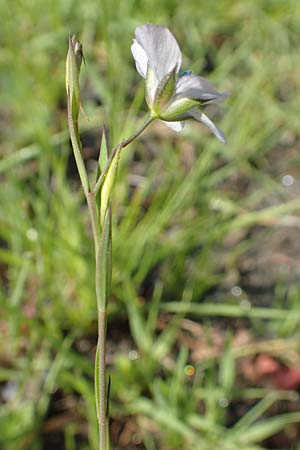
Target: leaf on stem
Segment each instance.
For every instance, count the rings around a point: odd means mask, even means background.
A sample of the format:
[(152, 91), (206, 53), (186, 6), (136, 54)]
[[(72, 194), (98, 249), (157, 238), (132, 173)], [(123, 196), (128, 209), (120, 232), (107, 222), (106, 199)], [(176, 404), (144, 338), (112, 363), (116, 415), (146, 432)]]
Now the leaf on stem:
[(101, 141), (99, 157), (98, 162), (98, 164), (100, 172), (101, 173), (103, 172), (107, 164), (108, 158), (108, 149), (107, 134), (107, 130), (105, 126), (104, 125), (103, 129)]
[(109, 207), (106, 214), (104, 222), (98, 251), (97, 256), (97, 264), (96, 285), (97, 295), (98, 309), (105, 310), (110, 296), (111, 279), (112, 267), (112, 247), (111, 224), (111, 208)]
[(96, 350), (95, 361), (94, 373), (95, 393), (95, 398), (96, 408), (97, 418), (99, 422), (100, 412), (100, 389), (99, 370), (99, 341), (98, 341)]
[[(104, 171), (107, 165), (108, 159), (108, 151), (107, 130), (105, 126), (104, 124), (101, 139), (100, 149), (98, 161), (96, 180), (96, 184), (99, 179), (99, 178)], [(96, 200), (97, 208), (100, 204), (100, 189), (96, 194)]]
[(110, 395), (111, 381), (111, 377), (109, 374), (108, 378), (107, 395), (107, 411), (106, 409), (107, 413), (107, 420), (109, 417), (109, 405)]
[(111, 194), (113, 189), (115, 181), (120, 155), (118, 151), (115, 156), (111, 162), (103, 183), (101, 190), (100, 213), (100, 217), (102, 228), (104, 225), (104, 221), (107, 214), (108, 206), (110, 202), (111, 198)]

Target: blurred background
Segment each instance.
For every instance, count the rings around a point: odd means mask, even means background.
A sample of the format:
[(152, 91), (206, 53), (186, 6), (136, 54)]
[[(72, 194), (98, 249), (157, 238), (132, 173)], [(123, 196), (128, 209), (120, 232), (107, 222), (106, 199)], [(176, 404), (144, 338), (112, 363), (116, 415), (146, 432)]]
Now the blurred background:
[(147, 115), (143, 81), (136, 72), (130, 50), (135, 27), (150, 21), (170, 27), (183, 51), (183, 70), (189, 69), (210, 79), (220, 91), (231, 91), (231, 97), (223, 104), (205, 111), (227, 135), (228, 143), (223, 147), (201, 123), (189, 123), (180, 135), (157, 123), (148, 128), (141, 138), (123, 152), (114, 199), (114, 246), (113, 291), (109, 311), (108, 338), (108, 363), (112, 381), (110, 413), (113, 449), (162, 450), (184, 449), (219, 450), (300, 449), (300, 347), (299, 336), (300, 308), (299, 276), (300, 178), (299, 138), (300, 8), (299, 0), (187, 0), (179, 2), (174, 0), (84, 0), (1, 0), (0, 53), (0, 179), (0, 447), (5, 450), (97, 450), (97, 426), (93, 392), (93, 368), (97, 333), (93, 249), (87, 211), (69, 143), (66, 115), (65, 66), (68, 32), (75, 33), (83, 44), (86, 62), (81, 75), (82, 101), (87, 118), (82, 115), (80, 127), (87, 167), (92, 175), (96, 166), (103, 123), (108, 127), (110, 145), (114, 145), (137, 129)]

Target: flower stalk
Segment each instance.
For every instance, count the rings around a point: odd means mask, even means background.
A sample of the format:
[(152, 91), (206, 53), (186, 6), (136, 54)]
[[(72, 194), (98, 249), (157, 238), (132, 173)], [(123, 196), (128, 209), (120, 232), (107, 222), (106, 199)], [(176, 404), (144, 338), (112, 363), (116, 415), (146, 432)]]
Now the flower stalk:
[(156, 119), (150, 116), (138, 130), (132, 135), (127, 139), (118, 144), (116, 147), (114, 147), (103, 171), (97, 181), (92, 191), (96, 196), (98, 193), (111, 165), (113, 160), (117, 156), (120, 151), (131, 143), (138, 137), (142, 134), (142, 132)]
[[(109, 450), (108, 404), (109, 386), (106, 371), (106, 345), (107, 323), (107, 306), (110, 299), (112, 267), (111, 199), (121, 151), (136, 139), (150, 124), (154, 119), (150, 116), (143, 125), (131, 136), (114, 147), (108, 157), (107, 153), (106, 140), (100, 154), (99, 161), (100, 170), (95, 184), (91, 189), (83, 157), (82, 146), (79, 134), (78, 119), (80, 108), (80, 101), (79, 78), (81, 62), (83, 57), (81, 43), (73, 36), (69, 36), (69, 46), (66, 64), (66, 79), (68, 122), (72, 147), (84, 194), (86, 198), (92, 230), (95, 252), (95, 279), (98, 321), (98, 337), (95, 360), (95, 399), (99, 433), (99, 450)], [(101, 139), (105, 139), (105, 133)]]

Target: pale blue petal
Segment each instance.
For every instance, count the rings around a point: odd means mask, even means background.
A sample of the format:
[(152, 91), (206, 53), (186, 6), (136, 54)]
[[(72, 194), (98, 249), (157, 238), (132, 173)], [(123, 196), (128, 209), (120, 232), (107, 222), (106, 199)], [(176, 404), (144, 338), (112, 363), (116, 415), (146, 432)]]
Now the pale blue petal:
[(182, 58), (181, 52), (176, 40), (168, 28), (159, 25), (147, 24), (136, 28), (135, 33), (135, 38), (136, 40), (144, 50), (147, 56), (150, 66), (154, 72), (159, 82), (175, 68), (177, 74), (180, 69)]
[(145, 83), (146, 89), (146, 97), (148, 105), (150, 108), (152, 107), (156, 92), (158, 85), (158, 81), (153, 70), (151, 68), (149, 64), (148, 65), (146, 80), (146, 85)]
[(179, 132), (184, 128), (185, 124), (184, 122), (169, 122), (161, 120), (162, 124), (163, 123), (174, 131)]
[(206, 79), (202, 77), (191, 74), (180, 77), (176, 85), (176, 98), (188, 98), (197, 100), (201, 100), (205, 102), (209, 101), (210, 103), (215, 101), (222, 100), (230, 94), (225, 94), (219, 93), (211, 83)]
[(204, 113), (198, 110), (194, 109), (193, 109), (189, 111), (189, 115), (197, 120), (201, 122), (208, 127), (219, 140), (224, 144), (226, 143), (226, 139), (224, 134)]
[(148, 60), (147, 54), (146, 53), (142, 46), (134, 39), (131, 47), (131, 51), (133, 56), (135, 60), (136, 68), (139, 74), (145, 79), (147, 74)]

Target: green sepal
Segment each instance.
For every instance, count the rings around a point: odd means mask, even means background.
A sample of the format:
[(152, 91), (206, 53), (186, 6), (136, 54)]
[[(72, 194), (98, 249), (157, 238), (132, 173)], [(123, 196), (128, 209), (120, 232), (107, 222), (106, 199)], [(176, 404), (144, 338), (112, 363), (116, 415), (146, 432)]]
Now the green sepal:
[(175, 120), (180, 120), (180, 117), (182, 117), (189, 111), (196, 106), (199, 106), (199, 101), (188, 98), (182, 98), (172, 102), (165, 111), (164, 110), (162, 114), (160, 114), (160, 118), (164, 120), (170, 121)]
[(175, 85), (175, 76), (176, 72), (175, 68), (163, 78), (159, 84), (156, 90), (154, 99), (153, 104), (153, 110), (158, 114), (167, 106), (171, 99), (174, 93)]
[(112, 246), (111, 223), (111, 207), (109, 207), (107, 211), (103, 225), (99, 246), (97, 253), (98, 268), (98, 272), (96, 275), (96, 286), (98, 306), (98, 310), (105, 310), (110, 297), (111, 284), (112, 264)]

